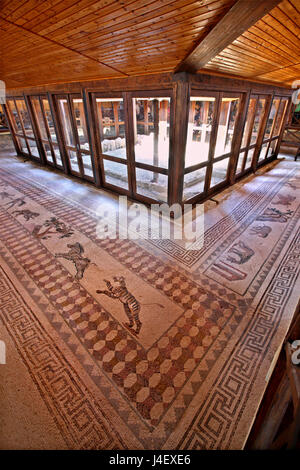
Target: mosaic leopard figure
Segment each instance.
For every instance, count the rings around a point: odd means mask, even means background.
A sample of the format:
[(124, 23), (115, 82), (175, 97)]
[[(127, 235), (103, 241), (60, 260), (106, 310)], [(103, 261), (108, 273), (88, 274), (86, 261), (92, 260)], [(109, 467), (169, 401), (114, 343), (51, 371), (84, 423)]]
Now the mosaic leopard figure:
[(63, 258), (74, 263), (76, 270), (76, 272), (75, 279), (79, 280), (83, 278), (83, 275), (85, 270), (89, 265), (91, 261), (89, 258), (83, 257), (84, 249), (82, 245), (78, 242), (77, 242), (73, 244), (68, 244), (67, 246), (70, 250), (66, 253), (59, 253), (55, 254), (56, 259), (57, 258)]
[[(113, 279), (116, 284), (114, 287), (110, 281), (104, 279), (105, 284), (106, 283), (108, 290), (97, 290), (96, 292), (99, 294), (104, 294), (112, 298), (117, 299), (123, 304), (124, 310), (130, 322), (125, 325), (132, 330), (137, 336), (141, 330), (142, 324), (139, 317), (141, 306), (138, 300), (128, 291), (125, 280), (124, 276), (114, 276)], [(135, 324), (137, 329), (133, 330), (134, 324)]]

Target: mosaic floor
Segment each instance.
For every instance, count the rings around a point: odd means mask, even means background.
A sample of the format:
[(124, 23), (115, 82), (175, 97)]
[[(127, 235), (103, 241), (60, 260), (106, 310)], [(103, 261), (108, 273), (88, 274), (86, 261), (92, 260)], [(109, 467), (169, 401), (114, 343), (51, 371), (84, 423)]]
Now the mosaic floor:
[[(203, 247), (192, 251), (186, 249), (182, 243), (169, 240), (101, 240), (96, 236), (97, 209), (104, 201), (116, 205), (114, 196), (15, 158), (2, 155), (0, 159), (0, 315), (3, 331), (20, 361), (20, 369), (25, 366), (28, 377), (28, 396), (36, 396), (44, 417), (39, 427), (48, 427), (43, 443), (33, 437), (31, 447), (83, 449), (241, 449), (245, 443), (267, 383), (268, 374), (287, 331), (298, 302), (300, 258), (299, 215), (299, 163), (281, 161), (218, 196), (219, 206), (209, 201), (205, 206), (205, 235)], [(13, 373), (0, 368), (2, 394), (13, 379)], [(2, 430), (12, 429), (8, 413), (3, 414)], [(7, 442), (0, 432), (0, 448)]]

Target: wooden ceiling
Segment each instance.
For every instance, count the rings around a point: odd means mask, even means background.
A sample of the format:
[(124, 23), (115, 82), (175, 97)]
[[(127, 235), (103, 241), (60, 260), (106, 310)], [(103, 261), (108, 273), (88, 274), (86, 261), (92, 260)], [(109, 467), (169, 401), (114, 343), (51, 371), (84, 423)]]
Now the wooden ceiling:
[(283, 0), (278, 6), (273, 9), (266, 15), (214, 58), (205, 66), (205, 69), (217, 72), (232, 74), (253, 79), (275, 82), (291, 85), (294, 80), (300, 79), (300, 0)]
[[(97, 0), (0, 0), (0, 79), (5, 81), (7, 88), (15, 88), (66, 82), (121, 77), (163, 72), (173, 72), (187, 56), (212, 30), (237, 2), (237, 0), (203, 0), (199, 1), (183, 0)], [(207, 64), (205, 70), (248, 78), (289, 84), (299, 77), (300, 64), (300, 0), (284, 0)]]

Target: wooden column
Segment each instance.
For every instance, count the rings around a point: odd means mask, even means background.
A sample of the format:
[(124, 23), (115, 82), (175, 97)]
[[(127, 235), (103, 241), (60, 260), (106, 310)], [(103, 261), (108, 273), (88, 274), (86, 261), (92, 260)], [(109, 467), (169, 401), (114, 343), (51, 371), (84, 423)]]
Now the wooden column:
[(149, 126), (148, 128), (149, 123), (148, 114), (148, 100), (144, 100), (143, 102), (144, 118), (144, 131), (148, 136), (149, 130)]
[(189, 114), (190, 85), (188, 80), (188, 76), (184, 73), (174, 74), (175, 89), (173, 126), (172, 133), (173, 141), (169, 172), (169, 198), (168, 200), (170, 205), (176, 202), (181, 204), (182, 200), (184, 173), (185, 159), (185, 152)]
[[(159, 166), (159, 156), (158, 152), (159, 144), (159, 100), (154, 98), (153, 102), (154, 126), (153, 148), (153, 166)], [(153, 177), (152, 181), (157, 183), (158, 179), (158, 175), (157, 173), (153, 173)]]
[(95, 183), (97, 187), (101, 187), (101, 180), (99, 164), (95, 139), (96, 132), (95, 132), (93, 124), (93, 120), (91, 110), (91, 103), (90, 101), (92, 98), (84, 88), (81, 93), (82, 95), (83, 102), (86, 119), (86, 125), (90, 146), (91, 160), (94, 173), (95, 177)]
[(280, 148), (284, 133), (286, 125), (287, 125), (289, 121), (289, 117), (293, 108), (293, 104), (291, 99), (290, 98), (285, 112), (285, 116), (283, 118), (281, 126), (282, 126), (280, 132), (279, 136), (278, 141), (275, 152), (275, 157), (277, 158)]
[(119, 122), (118, 111), (118, 107), (119, 103), (117, 102), (113, 102), (114, 119), (115, 123), (115, 129), (116, 137), (120, 136), (119, 135)]
[(243, 94), (241, 98), (237, 118), (235, 128), (235, 140), (233, 143), (231, 156), (229, 164), (229, 184), (233, 184), (235, 180), (235, 174), (237, 163), (239, 158), (239, 154), (242, 140), (245, 120), (247, 119), (247, 109), (248, 101), (250, 93), (248, 92)]

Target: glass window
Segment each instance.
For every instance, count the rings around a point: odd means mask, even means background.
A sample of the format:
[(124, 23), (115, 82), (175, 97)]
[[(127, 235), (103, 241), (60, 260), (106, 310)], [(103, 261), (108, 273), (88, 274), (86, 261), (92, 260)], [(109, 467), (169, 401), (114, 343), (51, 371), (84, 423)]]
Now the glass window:
[(19, 145), (22, 152), (28, 154), (29, 154), (29, 153), (26, 143), (25, 139), (21, 138), (18, 138)]
[(4, 110), (1, 104), (0, 105), (0, 128), (6, 128), (7, 126), (5, 117)]
[(254, 123), (252, 132), (251, 136), (250, 145), (256, 144), (258, 137), (259, 132), (261, 127), (262, 121), (263, 118), (266, 105), (266, 99), (262, 98), (260, 98), (258, 104), (255, 115)]
[(184, 175), (183, 198), (184, 201), (191, 199), (203, 193), (205, 184), (206, 173), (207, 167), (205, 167), (189, 173)]
[(17, 107), (19, 112), (19, 116), (21, 117), (26, 135), (29, 136), (33, 137), (34, 136), (33, 132), (30, 118), (25, 101), (22, 99), (17, 99), (16, 102)]
[(210, 187), (212, 187), (226, 180), (227, 176), (227, 171), (229, 162), (229, 158), (227, 158), (213, 164), (212, 174), (211, 179)]
[(53, 148), (56, 160), (57, 165), (61, 166), (62, 168), (63, 164), (59, 148), (57, 146), (53, 145)]
[(37, 98), (32, 98), (31, 101), (35, 115), (38, 127), (39, 127), (41, 138), (45, 140), (48, 140), (47, 132), (46, 129), (43, 115), (40, 103), (40, 100)]
[(259, 161), (261, 161), (265, 159), (266, 157), (268, 147), (268, 143), (262, 145), (259, 157)]
[(91, 158), (91, 156), (87, 154), (82, 154), (82, 158), (84, 173), (87, 176), (94, 177), (92, 165)]
[(43, 106), (45, 115), (47, 121), (50, 134), (52, 142), (57, 142), (57, 138), (51, 111), (50, 106), (48, 99), (44, 98), (43, 97), (42, 102)]
[(80, 98), (73, 98), (72, 101), (74, 110), (75, 118), (76, 125), (81, 149), (89, 151), (90, 149), (87, 131), (86, 121), (85, 116), (83, 100)]
[(20, 133), (23, 134), (23, 132), (21, 124), (18, 113), (16, 108), (15, 103), (13, 100), (8, 100), (7, 103), (10, 110), (13, 124), (14, 129), (16, 133)]
[(126, 151), (125, 118), (124, 103), (122, 98), (97, 98), (96, 100), (98, 117), (100, 126), (101, 146), (102, 155), (103, 154), (125, 159), (127, 158)]
[(255, 150), (255, 148), (253, 148), (248, 151), (245, 167), (245, 170), (250, 168), (252, 164), (253, 157)]
[(281, 100), (281, 101), (276, 119), (276, 121), (274, 127), (273, 137), (277, 136), (280, 134), (282, 122), (285, 115), (285, 113), (287, 106), (287, 100)]
[(271, 141), (270, 146), (268, 152), (267, 158), (272, 156), (275, 153), (277, 144), (278, 143), (278, 139), (274, 139), (276, 140)]
[(168, 176), (166, 175), (150, 171), (138, 168), (136, 168), (136, 183), (137, 193), (145, 196), (149, 198), (154, 199), (161, 201), (167, 201), (168, 180)]
[(68, 103), (67, 99), (58, 99), (61, 118), (62, 122), (62, 126), (66, 143), (68, 146), (75, 147), (75, 140), (73, 131), (71, 121)]
[(273, 125), (276, 115), (280, 103), (280, 99), (276, 99), (276, 97), (273, 101), (270, 112), (268, 118), (267, 124), (264, 137), (264, 140), (270, 138), (272, 131)]
[(53, 159), (51, 149), (49, 144), (47, 143), (43, 143), (43, 145), (47, 161), (51, 163), (53, 163)]
[(189, 117), (186, 148), (185, 159), (185, 166), (186, 168), (208, 160), (213, 120), (215, 105), (215, 97), (191, 97), (189, 108)]
[(112, 161), (104, 159), (103, 162), (106, 182), (119, 188), (122, 188), (128, 190), (128, 176), (127, 165)]
[(28, 144), (30, 148), (31, 155), (35, 157), (40, 158), (39, 153), (37, 146), (36, 141), (31, 139), (27, 139)]
[(256, 102), (257, 104), (257, 99), (255, 98), (251, 98), (249, 103), (244, 131), (242, 141), (241, 148), (245, 148), (247, 146), (249, 134), (251, 131), (253, 116), (255, 112)]
[(226, 154), (231, 152), (235, 125), (237, 117), (239, 101), (239, 98), (229, 98), (223, 97), (222, 99), (220, 112), (218, 129), (216, 145), (215, 150), (215, 158)]
[(237, 165), (236, 174), (239, 174), (243, 169), (243, 165), (245, 154), (246, 152), (244, 151), (242, 152), (240, 152)]
[(133, 101), (135, 145), (134, 146), (135, 154), (135, 161), (141, 162), (158, 167), (167, 168), (169, 159), (169, 146), (170, 124), (170, 98), (158, 97), (160, 98), (152, 98), (134, 98)]
[(68, 151), (70, 162), (71, 170), (77, 173), (79, 173), (80, 172), (78, 162), (77, 153), (75, 151), (69, 150)]

